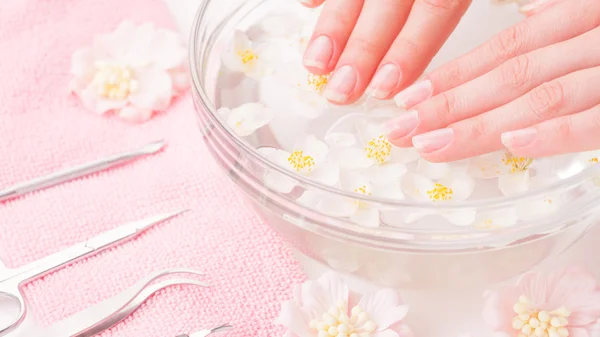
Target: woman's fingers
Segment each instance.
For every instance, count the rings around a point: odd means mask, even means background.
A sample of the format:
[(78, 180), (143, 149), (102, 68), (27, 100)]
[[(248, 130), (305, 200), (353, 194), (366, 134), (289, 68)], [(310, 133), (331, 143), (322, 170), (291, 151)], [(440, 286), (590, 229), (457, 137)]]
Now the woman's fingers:
[(303, 59), (304, 66), (308, 68), (312, 73), (324, 75), (331, 72), (335, 66), (353, 30), (362, 9), (364, 0), (327, 0), (325, 3), (310, 42), (305, 52)]
[(575, 37), (598, 26), (600, 22), (600, 1), (594, 0), (563, 0), (551, 6), (542, 12), (527, 19), (502, 32), (481, 46), (435, 70), (428, 75), (426, 79), (406, 89), (395, 97), (397, 103), (409, 108), (437, 94), (451, 89), (476, 78), (490, 71), (506, 61), (519, 55)]
[(412, 146), (412, 137), (418, 134), (438, 129), (459, 121), (470, 118), (504, 105), (523, 95), (543, 83), (571, 73), (578, 70), (600, 66), (600, 46), (596, 41), (600, 41), (600, 27), (575, 38), (516, 57), (506, 62), (497, 68), (471, 81), (438, 95), (415, 106), (411, 112), (401, 115), (389, 124), (392, 131), (388, 136), (391, 142), (398, 146), (405, 147)]
[(600, 148), (600, 108), (600, 104), (590, 109), (580, 113), (560, 117), (546, 121), (529, 128), (507, 132), (502, 135), (502, 141), (511, 152), (519, 156), (534, 157), (540, 157), (556, 155), (567, 153), (594, 150)]
[(389, 99), (407, 85), (412, 83), (420, 76), (455, 28), (470, 5), (471, 0), (416, 0), (405, 25), (382, 61), (376, 74), (369, 86), (370, 95), (379, 99)]
[[(446, 128), (413, 137), (413, 144), (421, 153), (424, 158), (434, 162), (458, 160), (494, 151), (502, 148), (501, 135), (506, 132), (526, 128), (551, 119), (576, 113), (596, 106), (600, 101), (600, 93), (597, 89), (600, 85), (600, 66), (589, 69), (581, 70), (549, 82), (544, 83), (518, 99), (504, 106), (474, 117), (453, 124)], [(505, 142), (510, 142), (510, 137), (505, 135)], [(557, 143), (558, 139), (551, 142)]]
[(319, 6), (324, 3), (325, 0), (298, 0), (299, 2), (305, 6), (310, 8), (314, 8)]
[(412, 0), (365, 0), (360, 16), (340, 58), (325, 90), (325, 97), (334, 103), (345, 104), (354, 102), (363, 94), (379, 63), (402, 28), (411, 8)]

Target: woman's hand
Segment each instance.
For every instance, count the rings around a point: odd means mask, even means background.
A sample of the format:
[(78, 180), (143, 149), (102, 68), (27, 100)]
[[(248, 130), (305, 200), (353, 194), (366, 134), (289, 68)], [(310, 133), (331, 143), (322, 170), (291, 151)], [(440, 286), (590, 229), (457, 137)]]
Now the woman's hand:
[(406, 105), (411, 110), (391, 122), (389, 138), (396, 145), (406, 147), (414, 145), (426, 159), (435, 162), (457, 160), (506, 148), (518, 156), (539, 157), (600, 148), (600, 0), (557, 0), (520, 23), (501, 33), (480, 47), (430, 73), (425, 80), (414, 84), (396, 97), (397, 103)]
[(390, 98), (417, 79), (422, 73), (454, 29), (469, 6), (471, 0), (299, 0), (308, 7), (315, 7), (324, 3), (324, 7), (304, 57), (304, 65), (313, 73), (322, 75), (333, 72), (326, 89), (325, 95), (331, 102), (339, 104), (348, 104), (357, 100), (368, 89), (373, 97), (380, 99)]

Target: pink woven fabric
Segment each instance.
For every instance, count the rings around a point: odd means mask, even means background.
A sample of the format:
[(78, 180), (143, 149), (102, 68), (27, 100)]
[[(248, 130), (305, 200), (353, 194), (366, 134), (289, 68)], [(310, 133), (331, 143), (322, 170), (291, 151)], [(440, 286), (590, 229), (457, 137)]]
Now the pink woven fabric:
[(306, 279), (300, 267), (279, 237), (242, 202), (240, 193), (212, 162), (201, 140), (189, 95), (178, 99), (169, 111), (142, 125), (134, 125), (84, 111), (76, 97), (68, 95), (70, 56), (75, 49), (90, 43), (94, 35), (111, 31), (125, 18), (138, 23), (153, 21), (160, 27), (174, 28), (168, 9), (160, 0), (61, 0), (21, 0), (3, 2), (0, 14), (0, 186), (6, 186), (77, 164), (136, 147), (157, 139), (167, 139), (169, 146), (164, 152), (128, 165), (5, 203), (0, 205), (0, 257), (8, 267), (20, 266), (124, 223), (160, 213), (189, 208), (193, 211), (153, 229), (136, 240), (30, 283), (25, 288), (32, 314), (42, 323), (47, 325), (122, 291), (142, 277), (156, 271), (173, 267), (190, 267), (206, 272), (211, 288), (175, 287), (156, 295), (131, 318), (107, 332), (103, 336), (169, 337), (226, 322), (237, 326), (226, 336), (279, 336), (283, 331), (272, 323), (280, 310), (280, 302), (291, 297), (291, 285)]

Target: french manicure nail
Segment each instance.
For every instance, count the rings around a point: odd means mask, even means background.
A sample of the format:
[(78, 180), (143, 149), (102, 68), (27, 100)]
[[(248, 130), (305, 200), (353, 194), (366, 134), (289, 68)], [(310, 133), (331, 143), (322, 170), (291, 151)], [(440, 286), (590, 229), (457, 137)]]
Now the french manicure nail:
[(412, 139), (414, 147), (421, 152), (426, 153), (434, 152), (443, 148), (450, 144), (453, 138), (453, 129), (449, 128), (446, 128), (433, 131), (416, 136)]
[(332, 75), (327, 84), (324, 95), (328, 100), (339, 103), (345, 103), (353, 92), (357, 82), (357, 74), (353, 67), (348, 64), (337, 69)]
[(333, 55), (333, 42), (328, 36), (322, 35), (316, 38), (310, 43), (305, 52), (303, 62), (305, 66), (314, 67), (320, 69), (326, 69)]
[(423, 80), (412, 85), (407, 88), (396, 95), (394, 99), (397, 105), (402, 108), (409, 108), (422, 102), (428, 99), (432, 96), (433, 92), (433, 87), (431, 81), (427, 80)]
[(369, 95), (378, 99), (386, 99), (391, 93), (398, 84), (401, 77), (401, 73), (399, 69), (396, 65), (389, 63), (380, 68), (376, 73), (369, 86)]
[(403, 138), (413, 132), (416, 128), (419, 122), (418, 112), (415, 110), (411, 110), (389, 121), (386, 125), (386, 130), (388, 130), (388, 139), (393, 140)]
[(523, 129), (514, 131), (506, 132), (501, 135), (501, 141), (507, 148), (512, 149), (517, 148), (524, 147), (532, 143), (535, 139), (538, 131), (534, 128), (527, 128)]

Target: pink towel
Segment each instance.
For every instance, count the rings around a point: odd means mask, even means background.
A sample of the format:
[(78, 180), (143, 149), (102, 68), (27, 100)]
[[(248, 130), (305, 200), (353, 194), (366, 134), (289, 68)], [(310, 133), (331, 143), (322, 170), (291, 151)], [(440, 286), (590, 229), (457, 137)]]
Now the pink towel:
[(119, 168), (0, 204), (0, 258), (10, 268), (28, 263), (124, 223), (160, 213), (189, 208), (194, 210), (154, 229), (134, 241), (46, 276), (27, 285), (24, 290), (30, 305), (30, 313), (45, 326), (120, 292), (151, 272), (173, 267), (190, 267), (206, 272), (211, 288), (174, 287), (155, 296), (131, 318), (107, 332), (103, 336), (169, 337), (228, 322), (237, 327), (226, 336), (278, 336), (283, 331), (272, 323), (280, 310), (280, 302), (291, 297), (291, 286), (306, 279), (300, 267), (282, 241), (241, 199), (241, 194), (213, 162), (204, 146), (196, 123), (190, 95), (179, 98), (168, 111), (141, 125), (133, 125), (114, 118), (98, 116), (83, 109), (78, 99), (68, 94), (70, 56), (74, 50), (91, 43), (94, 35), (112, 31), (124, 18), (139, 23), (150, 21), (160, 27), (175, 28), (168, 10), (161, 0), (61, 0), (21, 0), (4, 2), (0, 11), (0, 185), (5, 186), (118, 152), (128, 150), (158, 139), (166, 139), (169, 147), (162, 153)]

